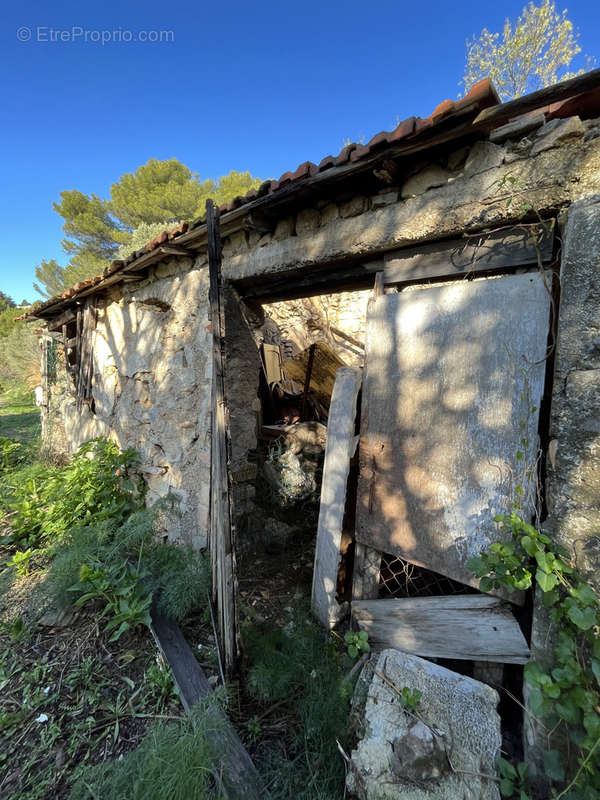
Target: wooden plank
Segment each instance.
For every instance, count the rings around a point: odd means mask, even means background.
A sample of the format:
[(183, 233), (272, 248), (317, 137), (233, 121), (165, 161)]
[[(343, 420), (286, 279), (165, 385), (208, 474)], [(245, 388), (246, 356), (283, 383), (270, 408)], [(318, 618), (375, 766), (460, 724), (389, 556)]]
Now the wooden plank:
[[(220, 791), (229, 800), (261, 800), (269, 795), (251, 759), (221, 707), (216, 702), (207, 706), (206, 713), (210, 715), (213, 742), (218, 755), (213, 764), (215, 777)], [(210, 696), (211, 688), (201, 668), (177, 625), (163, 616), (153, 606), (151, 632), (160, 651), (171, 669), (184, 708), (188, 712), (199, 700)]]
[(362, 380), (362, 369), (342, 367), (336, 373), (327, 427), (327, 442), (325, 452), (312, 586), (312, 610), (317, 619), (327, 628), (333, 627), (341, 618), (343, 610), (336, 598), (336, 592), (339, 568), (341, 560), (341, 546), (350, 463), (355, 451), (356, 443), (355, 429), (358, 395)]
[(206, 214), (208, 230), (209, 290), (209, 299), (212, 334), (213, 368), (212, 401), (211, 489), (209, 545), (211, 552), (214, 591), (217, 610), (217, 624), (227, 676), (233, 675), (237, 666), (239, 650), (239, 631), (237, 609), (237, 583), (235, 562), (232, 496), (228, 466), (230, 459), (230, 447), (225, 389), (225, 333), (224, 306), (221, 288), (221, 243), (219, 229), (219, 213), (209, 198), (206, 204)]
[(334, 386), (336, 374), (340, 367), (347, 366), (344, 362), (330, 346), (324, 342), (319, 342), (302, 351), (292, 358), (283, 361), (283, 370), (287, 377), (295, 381), (301, 386), (305, 386), (309, 363), (312, 355), (312, 364), (310, 372), (310, 385), (322, 405), (329, 407)]
[(58, 316), (48, 321), (48, 329), (51, 331), (58, 331), (68, 324), (76, 320), (76, 308), (68, 308), (67, 310)]
[(379, 590), (379, 585), (381, 562), (381, 552), (376, 549), (360, 543), (356, 540), (355, 547), (354, 568), (353, 577), (352, 594), (353, 600), (372, 599), (377, 598)]
[(478, 114), (473, 123), (473, 128), (482, 128), (490, 129), (519, 115), (568, 98), (575, 95), (600, 86), (600, 69), (596, 69), (576, 77), (520, 97), (514, 100), (485, 109)]
[(507, 230), (444, 242), (433, 242), (385, 254), (384, 283), (388, 285), (443, 277), (454, 278), (477, 272), (512, 268), (520, 266), (538, 265), (538, 257), (543, 264), (552, 260), (553, 235), (540, 225), (521, 225)]
[(517, 484), (525, 486), (524, 516), (533, 515), (535, 485), (523, 472), (536, 464), (539, 408), (544, 382), (550, 299), (542, 274), (537, 272), (486, 279), (418, 287), (371, 300), (367, 316), (366, 365), (362, 395), (356, 537), (360, 542), (476, 588), (479, 584), (465, 563), (501, 536), (493, 519), (496, 514), (510, 512)]
[(360, 628), (368, 632), (371, 644), (377, 649), (393, 648), (428, 658), (442, 658), (524, 664), (529, 660), (529, 649), (522, 633), (507, 604), (496, 598), (483, 595), (470, 594), (439, 597), (352, 601), (352, 616)]

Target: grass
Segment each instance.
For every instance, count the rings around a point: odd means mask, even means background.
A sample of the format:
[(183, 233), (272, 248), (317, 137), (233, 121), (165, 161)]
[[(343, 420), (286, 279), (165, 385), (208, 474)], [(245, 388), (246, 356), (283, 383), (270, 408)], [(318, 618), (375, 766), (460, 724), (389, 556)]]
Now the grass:
[(40, 413), (34, 402), (34, 396), (33, 391), (22, 385), (15, 384), (4, 389), (0, 395), (0, 437), (10, 438), (22, 443), (32, 443), (39, 438), (41, 431)]

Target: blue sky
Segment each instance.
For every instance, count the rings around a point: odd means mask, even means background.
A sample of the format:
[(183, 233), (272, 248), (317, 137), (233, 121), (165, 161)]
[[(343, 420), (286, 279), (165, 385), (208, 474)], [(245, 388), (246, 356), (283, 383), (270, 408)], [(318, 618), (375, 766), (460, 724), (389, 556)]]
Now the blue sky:
[[(239, 2), (232, 0), (221, 4), (144, 1), (25, 2), (4, 4), (0, 60), (2, 72), (1, 151), (4, 155), (0, 216), (4, 233), (0, 269), (0, 288), (17, 299), (38, 299), (32, 287), (35, 265), (46, 257), (63, 263), (61, 218), (51, 209), (61, 190), (74, 188), (107, 196), (110, 184), (149, 159), (177, 157), (203, 178), (216, 177), (232, 169), (247, 170), (262, 178), (274, 177), (308, 159), (315, 161), (341, 148), (344, 138), (355, 140), (395, 126), (396, 117), (427, 116), (442, 99), (458, 97), (465, 56), (465, 40), (485, 27), (499, 31), (505, 17), (517, 18), (524, 1), (489, 4), (462, 0), (413, 3), (391, 2)], [(568, 15), (579, 31), (582, 50), (600, 61), (600, 4), (595, 0), (572, 0)], [(93, 42), (97, 30), (172, 31), (173, 42)], [(76, 41), (50, 41), (50, 29), (74, 33)]]

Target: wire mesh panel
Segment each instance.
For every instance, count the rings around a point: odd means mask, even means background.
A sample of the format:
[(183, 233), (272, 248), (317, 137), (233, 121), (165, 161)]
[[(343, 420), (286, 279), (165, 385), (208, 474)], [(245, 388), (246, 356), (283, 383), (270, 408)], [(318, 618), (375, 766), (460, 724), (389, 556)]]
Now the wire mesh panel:
[(379, 584), (379, 598), (399, 598), (437, 596), (444, 596), (458, 594), (478, 593), (477, 590), (439, 574), (413, 564), (397, 556), (383, 553), (382, 557)]

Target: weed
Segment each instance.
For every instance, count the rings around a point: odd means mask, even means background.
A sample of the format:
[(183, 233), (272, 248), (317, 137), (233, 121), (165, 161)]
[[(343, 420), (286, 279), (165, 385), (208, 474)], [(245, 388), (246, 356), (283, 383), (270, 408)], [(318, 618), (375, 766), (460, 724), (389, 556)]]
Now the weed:
[(339, 797), (344, 780), (344, 766), (339, 755), (337, 740), (344, 746), (348, 735), (349, 704), (353, 686), (347, 677), (348, 659), (336, 646), (333, 640), (307, 620), (307, 611), (301, 605), (295, 610), (292, 628), (276, 629), (251, 626), (246, 629), (244, 639), (249, 660), (248, 689), (253, 697), (265, 704), (282, 706), (291, 721), (286, 726), (286, 740), (279, 739), (262, 757), (262, 771), (274, 798), (297, 798), (301, 800), (332, 800)]
[(402, 706), (409, 712), (414, 713), (418, 710), (422, 696), (422, 692), (416, 689), (412, 689), (406, 686), (401, 688), (400, 697), (400, 701)]
[(347, 645), (347, 651), (349, 656), (354, 659), (358, 657), (359, 654), (370, 652), (370, 646), (368, 642), (368, 633), (365, 631), (347, 631), (345, 635), (344, 640)]
[(105, 628), (106, 633), (113, 631), (109, 641), (117, 641), (122, 634), (138, 625), (151, 626), (150, 608), (152, 601), (152, 594), (144, 584), (144, 580), (150, 574), (140, 569), (139, 560), (137, 566), (129, 563), (104, 566), (98, 561), (93, 567), (83, 564), (79, 571), (79, 582), (69, 590), (80, 593), (75, 605), (80, 606), (92, 600), (102, 599), (106, 602), (101, 618), (110, 613), (112, 616)]
[(15, 551), (12, 558), (7, 563), (6, 561), (7, 566), (14, 568), (19, 577), (23, 577), (29, 575), (29, 563), (33, 553), (29, 547), (26, 551)]
[(172, 674), (162, 655), (157, 655), (154, 661), (147, 669), (145, 675), (145, 696), (147, 700), (152, 702), (158, 711), (164, 710), (170, 703), (178, 698), (178, 691), (174, 683)]

